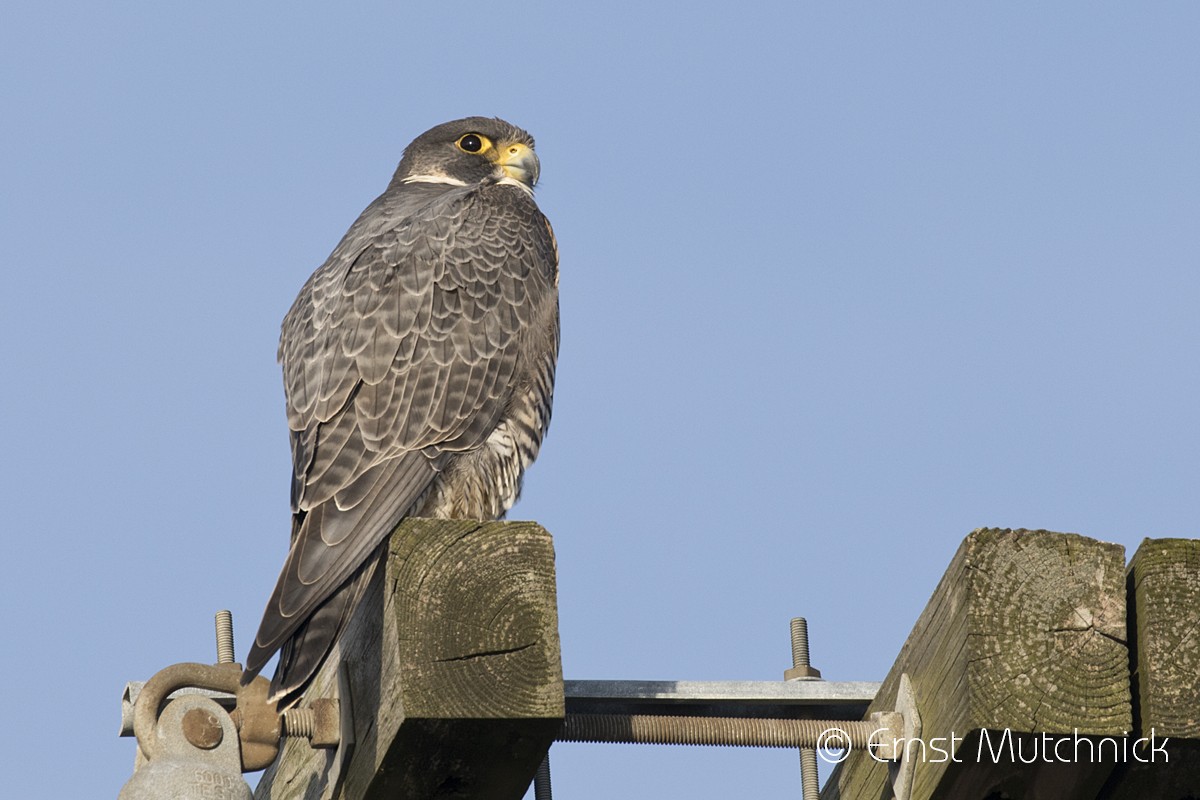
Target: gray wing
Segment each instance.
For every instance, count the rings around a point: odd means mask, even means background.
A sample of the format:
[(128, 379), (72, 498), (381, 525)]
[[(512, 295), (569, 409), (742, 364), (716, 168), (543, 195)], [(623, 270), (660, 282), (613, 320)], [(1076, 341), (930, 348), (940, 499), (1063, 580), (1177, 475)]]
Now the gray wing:
[[(454, 190), (383, 227), (371, 216), (388, 218), (387, 194), (365, 212), (327, 263), (310, 278), (284, 321), (280, 347), (293, 452), (292, 504), (295, 523), (291, 549), (247, 662), (247, 675), (256, 673), (275, 650), (292, 640), (285, 662), (305, 662), (315, 672), (365, 584), (363, 568), (400, 519), (417, 505), (451, 454), (480, 446), (497, 424), (509, 401), (520, 356), (521, 333), (553, 294), (557, 267), (550, 227), (531, 200), (513, 187)], [(323, 620), (333, 636), (299, 630), (342, 588), (349, 587)], [(283, 691), (312, 674), (289, 677), (276, 674)]]

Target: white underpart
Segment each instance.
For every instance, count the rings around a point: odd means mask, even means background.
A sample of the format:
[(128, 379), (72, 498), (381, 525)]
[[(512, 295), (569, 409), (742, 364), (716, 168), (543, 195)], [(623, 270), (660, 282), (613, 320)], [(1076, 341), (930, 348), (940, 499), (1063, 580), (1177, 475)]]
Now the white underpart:
[(433, 173), (429, 174), (415, 175), (404, 178), (401, 182), (406, 184), (413, 183), (425, 183), (444, 184), (458, 186), (466, 186), (467, 182), (439, 173)]
[[(439, 173), (431, 173), (411, 176), (402, 179), (402, 183), (408, 184), (415, 183), (423, 183), (440, 184), (456, 186), (467, 186), (467, 182)], [(517, 187), (532, 198), (534, 190), (525, 183), (515, 178), (508, 176), (504, 176), (496, 180), (497, 184)]]
[(533, 197), (533, 190), (525, 183), (507, 175), (497, 180), (497, 183), (503, 185), (509, 185), (517, 187), (524, 191), (528, 196)]

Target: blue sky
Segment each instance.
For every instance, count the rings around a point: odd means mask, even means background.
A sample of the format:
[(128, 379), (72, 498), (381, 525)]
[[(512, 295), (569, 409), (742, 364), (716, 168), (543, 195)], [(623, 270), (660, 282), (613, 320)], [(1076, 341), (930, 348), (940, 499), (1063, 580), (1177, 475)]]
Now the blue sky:
[[(1142, 537), (1200, 536), (1200, 434), (1196, 422), (1200, 220), (1200, 12), (1194, 4), (1009, 3), (473, 4), (47, 3), (10, 8), (0, 29), (0, 234), (6, 261), (0, 325), (6, 458), (0, 466), (7, 557), (0, 589), (10, 707), (3, 742), (13, 797), (113, 796), (131, 772), (133, 743), (116, 738), (121, 686), (176, 661), (213, 660), (212, 613), (231, 607), (243, 655), (286, 551), (289, 456), (275, 348), (280, 320), (303, 282), (389, 178), (405, 144), (435, 123), (473, 114), (502, 116), (536, 135), (543, 168), (538, 202), (555, 225), (562, 255), (563, 340), (553, 426), (513, 517), (539, 520), (555, 535), (564, 669), (568, 678), (777, 679), (790, 664), (788, 618), (809, 616), (814, 662), (830, 680), (881, 680), (962, 537), (978, 526), (1064, 529), (1135, 548)], [(564, 799), (799, 795), (796, 756), (788, 752), (557, 745), (552, 752), (556, 794)]]

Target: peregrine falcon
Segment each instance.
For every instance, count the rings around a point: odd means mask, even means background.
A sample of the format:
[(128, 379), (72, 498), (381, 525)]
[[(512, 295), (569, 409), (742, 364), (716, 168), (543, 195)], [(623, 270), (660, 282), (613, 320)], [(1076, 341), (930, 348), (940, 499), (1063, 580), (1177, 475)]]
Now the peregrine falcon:
[(392, 530), (405, 517), (500, 519), (518, 498), (524, 471), (536, 457), (549, 422), (559, 338), (557, 246), (551, 226), (532, 198), (540, 167), (531, 135), (500, 119), (473, 117), (438, 125), (408, 145), (388, 188), (359, 216), (323, 265), (310, 277), (284, 319), (278, 354), (283, 372), (293, 460), (291, 546), (247, 661), (243, 681), (248, 683), (276, 650), (281, 651), (271, 695), (283, 707), (297, 700), (322, 665), (359, 600)]

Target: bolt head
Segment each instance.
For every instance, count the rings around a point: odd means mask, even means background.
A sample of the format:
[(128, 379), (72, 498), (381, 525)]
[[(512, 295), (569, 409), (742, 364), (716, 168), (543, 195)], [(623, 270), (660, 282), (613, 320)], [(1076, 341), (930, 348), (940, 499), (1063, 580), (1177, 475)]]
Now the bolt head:
[(188, 742), (199, 749), (208, 750), (216, 748), (223, 741), (223, 731), (220, 721), (217, 716), (207, 709), (199, 708), (193, 708), (184, 715), (182, 721), (182, 731)]
[(789, 669), (784, 672), (784, 679), (789, 681), (794, 680), (817, 680), (821, 679), (821, 675), (820, 671), (810, 666), (803, 666)]

